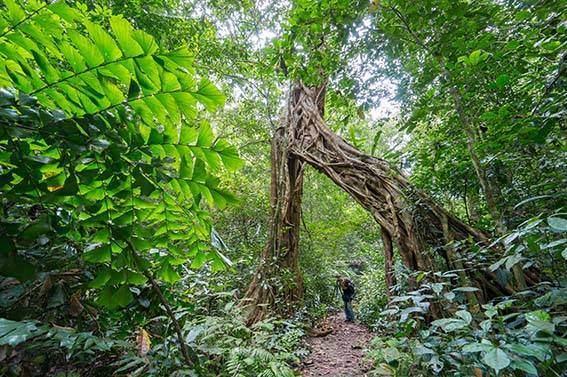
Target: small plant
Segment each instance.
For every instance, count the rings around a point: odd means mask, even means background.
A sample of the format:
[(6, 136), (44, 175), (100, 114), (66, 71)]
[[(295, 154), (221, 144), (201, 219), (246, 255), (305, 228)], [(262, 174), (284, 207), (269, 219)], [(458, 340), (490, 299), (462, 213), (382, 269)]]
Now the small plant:
[[(467, 376), (471, 375), (526, 376), (557, 376), (565, 367), (567, 360), (567, 343), (564, 338), (567, 327), (567, 288), (563, 287), (560, 280), (543, 281), (530, 289), (508, 296), (504, 296), (484, 305), (471, 305), (466, 294), (476, 291), (475, 287), (455, 287), (454, 280), (458, 275), (458, 270), (440, 275), (441, 282), (423, 282), (418, 289), (392, 298), (388, 308), (382, 312), (382, 319), (376, 323), (392, 337), (375, 341), (371, 355), (379, 366), (376, 373), (392, 373), (396, 375), (442, 375)], [(527, 221), (501, 239), (507, 251), (503, 258), (489, 265), (479, 262), (478, 268), (489, 268), (505, 278), (515, 264), (521, 262), (525, 269), (534, 266), (550, 272), (549, 277), (558, 276), (556, 271), (564, 271), (565, 263), (556, 263), (564, 252), (565, 236), (567, 222), (558, 214), (545, 219), (535, 218)], [(424, 320), (431, 314), (431, 305), (442, 306), (449, 315), (433, 321), (429, 326), (424, 326)], [(552, 260), (556, 261), (554, 267), (545, 263)]]

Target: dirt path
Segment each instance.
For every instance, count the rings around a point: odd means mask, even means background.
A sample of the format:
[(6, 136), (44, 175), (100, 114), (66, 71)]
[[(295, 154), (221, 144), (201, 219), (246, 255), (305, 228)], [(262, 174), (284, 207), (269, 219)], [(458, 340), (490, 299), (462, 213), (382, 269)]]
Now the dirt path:
[(371, 367), (371, 362), (364, 359), (365, 350), (368, 346), (373, 335), (363, 326), (355, 323), (349, 323), (344, 321), (344, 314), (338, 313), (328, 318), (328, 323), (333, 329), (332, 333), (323, 337), (312, 337), (308, 338), (307, 342), (312, 352), (305, 360), (302, 367), (302, 377), (317, 377), (321, 376), (334, 377), (362, 377), (366, 376)]

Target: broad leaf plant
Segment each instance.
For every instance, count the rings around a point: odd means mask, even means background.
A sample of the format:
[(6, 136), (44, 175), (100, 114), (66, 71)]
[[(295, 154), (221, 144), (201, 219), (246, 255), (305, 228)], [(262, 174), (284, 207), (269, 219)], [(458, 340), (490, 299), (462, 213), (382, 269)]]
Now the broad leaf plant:
[(211, 226), (207, 206), (224, 207), (235, 198), (221, 187), (219, 176), (222, 170), (233, 171), (243, 165), (235, 149), (224, 139), (216, 137), (206, 115), (224, 105), (225, 96), (205, 77), (198, 77), (193, 67), (193, 54), (186, 47), (169, 51), (161, 48), (151, 35), (135, 28), (121, 16), (111, 16), (107, 25), (93, 22), (86, 7), (79, 5), (71, 7), (64, 1), (48, 2), (33, 0), (23, 3), (7, 0), (0, 11), (0, 187), (2, 206), (0, 213), (0, 270), (3, 275), (15, 277), (24, 282), (40, 272), (37, 250), (62, 248), (77, 259), (96, 266), (96, 272), (87, 287), (98, 290), (97, 304), (110, 308), (126, 307), (133, 299), (137, 288), (150, 278), (173, 284), (180, 278), (180, 265), (189, 261), (195, 269), (210, 261), (212, 270), (221, 270), (230, 261), (209, 245)]

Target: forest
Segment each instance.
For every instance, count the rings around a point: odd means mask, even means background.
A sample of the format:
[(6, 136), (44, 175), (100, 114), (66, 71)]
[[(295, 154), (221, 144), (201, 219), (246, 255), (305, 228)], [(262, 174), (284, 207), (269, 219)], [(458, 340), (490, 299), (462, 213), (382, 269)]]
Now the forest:
[(0, 376), (192, 376), (251, 377), (336, 376), (565, 377), (567, 364), (567, 2), (553, 0), (0, 0)]

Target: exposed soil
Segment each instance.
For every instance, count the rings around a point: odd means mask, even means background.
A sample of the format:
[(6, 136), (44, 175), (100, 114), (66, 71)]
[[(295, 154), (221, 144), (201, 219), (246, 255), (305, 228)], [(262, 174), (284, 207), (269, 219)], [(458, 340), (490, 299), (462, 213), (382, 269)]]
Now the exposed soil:
[(335, 377), (362, 377), (367, 376), (372, 364), (369, 360), (365, 360), (365, 352), (372, 338), (372, 335), (369, 330), (360, 324), (345, 322), (344, 313), (338, 313), (329, 317), (327, 321), (327, 327), (332, 327), (332, 332), (326, 336), (318, 337), (311, 337), (306, 340), (311, 350), (311, 354), (304, 360), (302, 367), (302, 377), (316, 377), (320, 376)]

